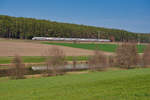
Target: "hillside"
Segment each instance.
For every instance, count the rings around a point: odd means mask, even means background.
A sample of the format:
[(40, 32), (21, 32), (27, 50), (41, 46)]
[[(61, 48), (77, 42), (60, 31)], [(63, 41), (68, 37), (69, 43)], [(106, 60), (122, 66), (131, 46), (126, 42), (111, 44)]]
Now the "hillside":
[(54, 77), (42, 78), (36, 78), (17, 80), (8, 80), (5, 78), (0, 78), (0, 100), (7, 100), (11, 98), (11, 100), (38, 100), (36, 99), (43, 100), (149, 100), (150, 96), (150, 92), (149, 94), (150, 88), (150, 77), (149, 79), (150, 73), (150, 69), (133, 69), (131, 70), (107, 71), (108, 72), (93, 72), (82, 74), (58, 76)]
[(2, 15), (0, 15), (0, 37), (8, 38), (27, 39), (31, 39), (31, 38), (36, 36), (51, 37), (67, 37), (78, 38), (76, 37), (85, 38), (98, 38), (109, 39), (117, 41), (123, 41), (133, 40), (144, 42), (148, 42), (150, 37), (149, 34), (144, 34), (129, 32), (124, 30), (114, 29), (109, 29), (107, 28), (90, 26), (73, 24), (56, 22), (47, 20), (42, 20), (31, 18), (18, 17), (14, 17)]

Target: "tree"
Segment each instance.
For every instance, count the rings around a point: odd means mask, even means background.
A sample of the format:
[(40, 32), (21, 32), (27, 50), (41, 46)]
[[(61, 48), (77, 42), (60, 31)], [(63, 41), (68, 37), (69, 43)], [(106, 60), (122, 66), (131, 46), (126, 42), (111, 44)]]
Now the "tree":
[(31, 38), (36, 36), (49, 37), (60, 37), (83, 38), (95, 38), (95, 39), (99, 37), (97, 32), (101, 32), (100, 35), (100, 37), (106, 39), (110, 39), (113, 41), (127, 41), (132, 39), (139, 40), (142, 42), (150, 42), (150, 35), (148, 34), (142, 34), (138, 35), (137, 33), (130, 32), (123, 30), (114, 29), (110, 29), (99, 27), (90, 26), (73, 24), (66, 23), (54, 22), (47, 20), (40, 20), (32, 18), (17, 17), (13, 17), (9, 16), (0, 15), (0, 37), (9, 38), (15, 38), (20, 39), (18, 38), (27, 39), (31, 39)]

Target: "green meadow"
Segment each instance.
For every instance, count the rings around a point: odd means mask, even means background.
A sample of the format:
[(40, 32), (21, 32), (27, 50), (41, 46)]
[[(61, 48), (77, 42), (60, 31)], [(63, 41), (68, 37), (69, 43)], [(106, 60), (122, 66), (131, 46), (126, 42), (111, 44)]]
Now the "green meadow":
[[(22, 56), (22, 59), (24, 63), (41, 63), (46, 61), (46, 57), (40, 56)], [(89, 57), (87, 56), (75, 56), (77, 57), (70, 56), (66, 56), (66, 60), (68, 61), (72, 61), (74, 58), (78, 61), (81, 61), (88, 60)], [(10, 61), (12, 61), (14, 57), (0, 57), (0, 64), (8, 64), (12, 62)]]
[[(58, 43), (46, 42), (42, 42), (43, 44), (54, 45), (66, 46), (76, 48), (86, 49), (91, 50), (95, 50), (96, 49), (107, 52), (115, 52), (118, 46), (117, 44), (101, 44), (87, 43), (75, 43), (77, 44), (73, 43)], [(139, 53), (143, 53), (144, 49), (146, 46), (144, 45), (137, 45), (137, 48)]]
[(58, 76), (42, 78), (31, 78), (29, 79), (11, 80), (4, 78), (6, 77), (0, 78), (0, 100), (149, 100), (150, 98), (150, 69), (146, 68), (145, 69), (141, 69), (121, 70), (116, 71), (96, 72), (92, 72), (81, 74), (70, 74), (62, 76)]

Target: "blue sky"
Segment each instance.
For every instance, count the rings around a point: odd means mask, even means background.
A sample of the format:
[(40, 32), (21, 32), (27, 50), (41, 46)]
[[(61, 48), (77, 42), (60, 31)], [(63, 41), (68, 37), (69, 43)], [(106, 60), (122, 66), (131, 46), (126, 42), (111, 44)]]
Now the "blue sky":
[(53, 21), (81, 24), (98, 26), (100, 27), (113, 28), (122, 29), (134, 32), (143, 32), (150, 33), (150, 0), (0, 0), (0, 14), (21, 17), (29, 17), (41, 19), (47, 19)]

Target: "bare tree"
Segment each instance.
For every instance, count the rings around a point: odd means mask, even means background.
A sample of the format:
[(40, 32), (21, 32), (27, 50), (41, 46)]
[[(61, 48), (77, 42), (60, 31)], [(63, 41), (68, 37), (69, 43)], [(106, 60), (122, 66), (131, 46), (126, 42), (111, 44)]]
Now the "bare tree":
[(136, 43), (125, 43), (127, 42), (124, 43), (120, 45), (119, 46), (116, 51), (116, 64), (121, 67), (126, 68), (130, 68), (134, 67), (138, 64), (139, 56), (137, 50)]
[(22, 61), (21, 57), (19, 55), (15, 55), (15, 56), (12, 61), (11, 68), (12, 66), (10, 73), (11, 78), (14, 79), (21, 79), (26, 78), (24, 76), (26, 72), (25, 66)]
[(66, 63), (65, 56), (64, 52), (60, 49), (57, 47), (55, 47), (51, 49), (48, 49), (47, 54), (47, 58), (46, 63), (47, 67), (46, 72), (47, 76), (53, 75), (64, 74), (65, 67), (64, 69), (64, 67)]
[(96, 70), (105, 70), (108, 66), (108, 60), (106, 56), (107, 55), (105, 55), (101, 52), (99, 50), (95, 50), (94, 53), (94, 55), (89, 59), (88, 63), (89, 65), (89, 69), (93, 71)]
[(144, 67), (146, 67), (150, 66), (150, 44), (148, 45), (147, 46), (145, 50), (144, 49), (143, 59), (143, 63)]

